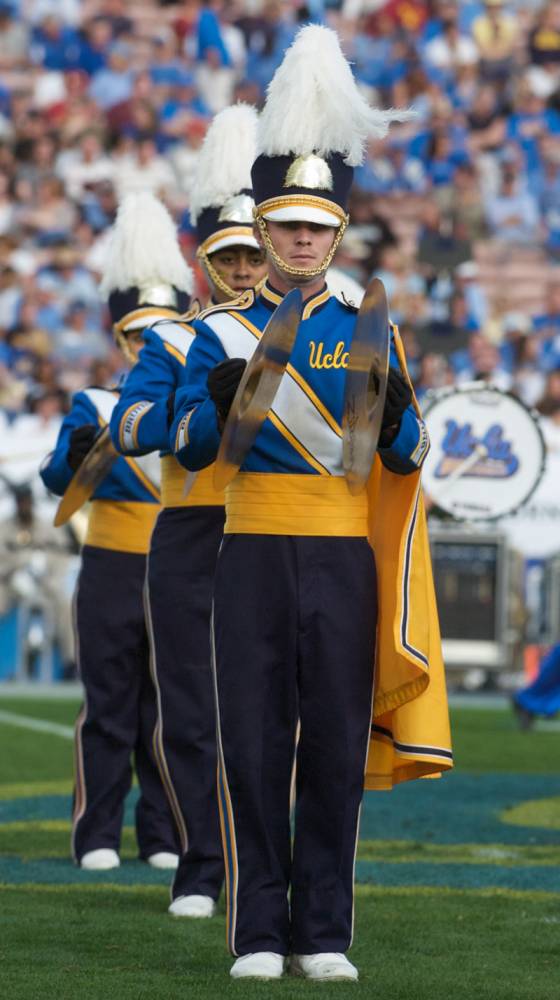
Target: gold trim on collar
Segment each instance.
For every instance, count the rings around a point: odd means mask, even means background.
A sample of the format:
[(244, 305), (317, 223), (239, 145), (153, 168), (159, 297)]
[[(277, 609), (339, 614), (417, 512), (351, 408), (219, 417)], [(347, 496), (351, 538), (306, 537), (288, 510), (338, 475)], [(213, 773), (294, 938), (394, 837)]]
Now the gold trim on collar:
[(267, 301), (276, 306), (282, 301), (283, 296), (276, 292), (266, 284), (265, 284), (261, 290), (261, 294)]
[(308, 319), (318, 307), (328, 300), (331, 296), (331, 293), (328, 287), (312, 297), (305, 303), (302, 315), (302, 320)]

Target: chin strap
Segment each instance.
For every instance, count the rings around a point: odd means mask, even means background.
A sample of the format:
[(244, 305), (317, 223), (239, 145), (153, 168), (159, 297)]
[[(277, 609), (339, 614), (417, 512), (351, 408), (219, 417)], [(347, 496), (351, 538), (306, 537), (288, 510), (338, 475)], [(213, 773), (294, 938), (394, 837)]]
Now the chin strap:
[[(154, 319), (153, 314), (154, 307), (141, 307), (127, 314), (113, 325), (114, 339), (119, 349), (132, 366), (136, 364), (138, 359), (136, 353), (130, 348), (127, 334), (148, 328)], [(156, 318), (176, 319), (180, 318), (177, 310), (166, 307), (160, 311), (164, 314)]]
[(135, 364), (137, 359), (136, 356), (129, 346), (126, 334), (120, 331), (116, 331), (114, 335), (116, 343), (124, 357), (133, 365)]
[(349, 220), (347, 215), (341, 222), (332, 245), (325, 258), (318, 267), (309, 269), (294, 267), (283, 260), (274, 248), (265, 220), (261, 215), (255, 212), (255, 220), (267, 252), (280, 270), (293, 277), (315, 277), (324, 274), (331, 264), (346, 229)]
[[(199, 259), (205, 270), (208, 278), (215, 287), (227, 296), (227, 300), (237, 299), (241, 293), (231, 288), (220, 275), (212, 263), (208, 254), (200, 246), (196, 253), (197, 258)], [(258, 294), (264, 285), (266, 279), (266, 275), (254, 287), (255, 293)]]

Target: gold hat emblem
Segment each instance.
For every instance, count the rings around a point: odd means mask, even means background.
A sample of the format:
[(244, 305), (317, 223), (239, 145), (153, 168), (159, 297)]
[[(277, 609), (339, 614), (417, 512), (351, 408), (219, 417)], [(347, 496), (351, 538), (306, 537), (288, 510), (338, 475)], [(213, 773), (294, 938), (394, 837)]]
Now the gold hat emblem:
[(228, 198), (220, 210), (218, 218), (218, 222), (233, 222), (252, 225), (253, 221), (253, 209), (255, 204), (253, 198), (246, 194), (241, 193)]
[(140, 305), (147, 304), (164, 307), (171, 307), (173, 308), (177, 306), (177, 295), (172, 285), (160, 284), (158, 285), (144, 285), (139, 288), (138, 303)]
[(284, 188), (295, 187), (333, 191), (333, 175), (326, 161), (315, 154), (310, 154), (305, 156), (299, 156), (294, 159), (288, 170), (283, 184)]

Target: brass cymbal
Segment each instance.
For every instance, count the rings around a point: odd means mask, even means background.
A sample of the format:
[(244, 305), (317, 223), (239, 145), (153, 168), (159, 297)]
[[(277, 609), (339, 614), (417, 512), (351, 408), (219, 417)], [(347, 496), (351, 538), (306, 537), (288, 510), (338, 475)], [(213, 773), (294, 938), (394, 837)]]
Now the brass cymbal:
[(95, 490), (108, 473), (118, 454), (112, 443), (108, 425), (102, 431), (85, 458), (75, 473), (60, 502), (54, 520), (54, 526), (60, 526), (66, 523), (75, 512), (81, 508), (92, 495)]
[(350, 492), (355, 495), (364, 488), (369, 478), (377, 448), (385, 402), (389, 362), (390, 339), (387, 296), (382, 282), (374, 277), (368, 284), (358, 315), (350, 351), (346, 378), (343, 417), (343, 464), (345, 476)]
[(230, 409), (221, 440), (214, 471), (214, 483), (217, 489), (223, 489), (234, 477), (252, 446), (260, 428), (272, 405), (291, 354), (300, 321), (303, 302), (300, 289), (293, 289), (283, 299), (274, 312), (265, 328), (254, 353), (247, 364)]

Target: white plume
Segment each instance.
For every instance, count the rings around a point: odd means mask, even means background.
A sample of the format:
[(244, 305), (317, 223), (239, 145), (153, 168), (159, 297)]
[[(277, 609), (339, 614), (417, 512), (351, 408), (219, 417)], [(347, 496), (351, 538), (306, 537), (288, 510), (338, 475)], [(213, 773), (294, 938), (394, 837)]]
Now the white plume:
[(347, 165), (354, 166), (363, 163), (365, 146), (368, 139), (385, 137), (392, 122), (409, 120), (415, 116), (412, 111), (394, 109), (382, 110), (370, 107), (358, 89), (349, 64), (342, 52), (337, 34), (333, 30), (317, 25), (308, 25), (300, 30), (268, 87), (266, 104), (260, 116), (258, 138), (258, 152), (268, 155), (307, 155), (313, 153), (324, 157), (333, 152), (343, 153)]
[(193, 289), (193, 273), (182, 254), (178, 241), (175, 223), (165, 206), (149, 191), (127, 194), (119, 206), (114, 225), (112, 229), (100, 287), (101, 293), (106, 296), (113, 291), (142, 286), (164, 284), (173, 286), (190, 294)]
[(252, 187), (250, 170), (256, 156), (256, 142), (258, 114), (252, 106), (242, 103), (238, 103), (219, 112), (212, 121), (204, 140), (197, 163), (191, 198), (191, 220), (194, 226), (204, 208), (221, 206), (229, 197)]

